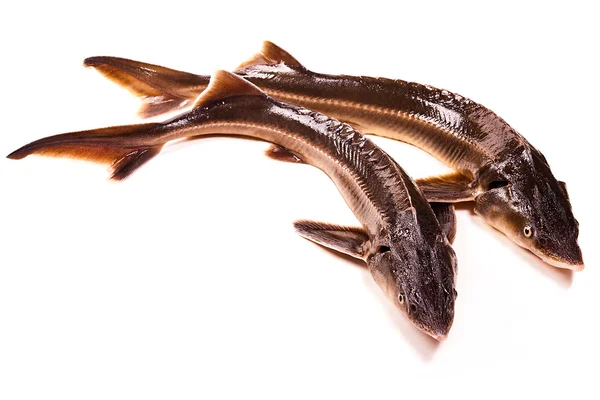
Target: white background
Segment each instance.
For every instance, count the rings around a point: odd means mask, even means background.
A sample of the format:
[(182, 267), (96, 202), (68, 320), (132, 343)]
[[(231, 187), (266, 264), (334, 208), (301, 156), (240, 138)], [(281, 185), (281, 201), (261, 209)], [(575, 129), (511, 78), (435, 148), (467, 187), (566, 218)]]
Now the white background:
[[(400, 78), (445, 88), (476, 100), (497, 112), (545, 154), (557, 178), (567, 182), (575, 214), (581, 225), (580, 241), (586, 264), (585, 272), (572, 274), (549, 267), (486, 225), (465, 206), (459, 209), (455, 248), (459, 258), (458, 298), (454, 325), (446, 342), (438, 344), (421, 334), (392, 306), (360, 263), (341, 257), (296, 236), (291, 223), (300, 217), (350, 225), (356, 221), (330, 180), (314, 167), (274, 162), (262, 155), (265, 143), (218, 137), (171, 146), (124, 182), (110, 183), (104, 166), (69, 160), (30, 157), (19, 162), (0, 158), (0, 399), (123, 399), (330, 398), (537, 397), (598, 398), (600, 291), (598, 256), (596, 187), (599, 81), (597, 12), (586, 2), (569, 2), (565, 6), (503, 2), (466, 5), (399, 2), (392, 8), (374, 1), (327, 5), (323, 2), (146, 2), (135, 4), (106, 1), (80, 4), (57, 2), (3, 6), (0, 28), (2, 41), (0, 154), (5, 155), (30, 141), (56, 133), (136, 122), (137, 99), (80, 63), (87, 56), (112, 55), (147, 61), (206, 75), (219, 68), (231, 69), (257, 51), (265, 38), (276, 42), (314, 71)], [(436, 160), (404, 144), (375, 138), (415, 178), (447, 170)]]

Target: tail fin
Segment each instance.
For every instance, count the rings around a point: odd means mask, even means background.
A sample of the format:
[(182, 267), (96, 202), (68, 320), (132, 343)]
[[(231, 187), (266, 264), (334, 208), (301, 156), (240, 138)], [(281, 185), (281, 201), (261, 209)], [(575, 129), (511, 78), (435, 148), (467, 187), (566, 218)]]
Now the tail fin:
[[(12, 159), (21, 159), (31, 154), (45, 155), (55, 157), (67, 157), (111, 164), (111, 179), (120, 180), (126, 178), (134, 171), (159, 153), (167, 141), (198, 135), (198, 131), (181, 129), (181, 118), (165, 123), (153, 123), (112, 127), (76, 132), (61, 134), (44, 138), (28, 144), (8, 155)], [(203, 108), (232, 97), (243, 96), (251, 96), (268, 97), (259, 88), (235, 74), (221, 70), (214, 73), (206, 90), (199, 96), (194, 104), (196, 108)], [(200, 123), (192, 126), (202, 127)]]
[(196, 97), (205, 89), (209, 82), (209, 77), (197, 75), (137, 61), (114, 57), (91, 57), (84, 60), (84, 66), (94, 68), (106, 77), (140, 97), (143, 103), (138, 112), (141, 117), (146, 118), (183, 109), (190, 106)]
[(31, 154), (43, 155), (55, 157), (65, 157), (93, 161), (93, 162), (111, 164), (111, 179), (122, 180), (159, 153), (165, 143), (143, 145), (135, 144), (130, 140), (132, 136), (142, 133), (148, 133), (161, 124), (153, 123), (146, 124), (114, 127), (62, 134), (48, 137), (38, 140), (24, 146), (7, 156), (11, 159), (21, 159)]

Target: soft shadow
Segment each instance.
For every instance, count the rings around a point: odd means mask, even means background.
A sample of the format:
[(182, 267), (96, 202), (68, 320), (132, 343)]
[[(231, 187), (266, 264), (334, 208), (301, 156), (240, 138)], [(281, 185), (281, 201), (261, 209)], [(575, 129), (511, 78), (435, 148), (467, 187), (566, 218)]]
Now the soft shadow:
[(513, 242), (505, 235), (488, 224), (483, 219), (478, 216), (475, 216), (477, 223), (485, 228), (494, 239), (507, 244), (506, 248), (518, 256), (522, 258), (535, 269), (543, 275), (549, 277), (565, 289), (572, 287), (574, 273), (572, 270), (557, 268), (546, 263), (531, 252), (519, 246)]
[(404, 314), (400, 311), (386, 298), (384, 294), (374, 281), (370, 275), (365, 277), (365, 284), (371, 289), (375, 296), (379, 298), (389, 317), (393, 321), (397, 328), (407, 339), (416, 350), (420, 357), (425, 361), (431, 361), (440, 345), (440, 342), (416, 328)]
[(355, 266), (365, 271), (365, 283), (374, 294), (381, 302), (387, 313), (398, 329), (408, 340), (424, 361), (430, 361), (441, 343), (416, 328), (401, 311), (394, 307), (374, 281), (367, 269), (365, 262), (350, 256), (331, 249), (324, 246), (319, 246), (329, 253), (341, 258)]
[(312, 243), (316, 244), (327, 252), (338, 257), (343, 259), (347, 262), (352, 264), (358, 268), (365, 270), (367, 270), (367, 267), (365, 262), (361, 260), (348, 255), (318, 244), (319, 243), (311, 242)]
[[(454, 203), (456, 211), (467, 212), (473, 217), (475, 222), (486, 229), (494, 239), (507, 244), (506, 248), (510, 251), (522, 258), (529, 264), (533, 266), (537, 271), (544, 275), (549, 277), (556, 282), (562, 287), (567, 288), (572, 287), (574, 272), (566, 269), (557, 268), (546, 263), (531, 252), (519, 246), (513, 242), (505, 235), (488, 224), (480, 217), (475, 214), (474, 209), (474, 202)], [(457, 226), (458, 231), (461, 226)]]
[(572, 270), (554, 267), (546, 263), (538, 257), (529, 251), (514, 244), (507, 237), (498, 231), (492, 233), (495, 235), (501, 236), (501, 240), (505, 240), (513, 244), (510, 248), (513, 253), (521, 255), (523, 258), (539, 272), (543, 275), (550, 277), (562, 287), (566, 289), (570, 288), (573, 282), (574, 274)]

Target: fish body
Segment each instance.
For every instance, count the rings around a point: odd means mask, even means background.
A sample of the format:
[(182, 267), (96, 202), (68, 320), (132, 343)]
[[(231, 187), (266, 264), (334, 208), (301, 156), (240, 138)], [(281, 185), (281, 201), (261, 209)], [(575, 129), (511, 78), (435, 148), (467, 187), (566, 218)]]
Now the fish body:
[[(366, 261), (369, 271), (380, 286), (417, 327), (438, 340), (445, 339), (452, 324), (454, 312), (456, 273), (456, 256), (433, 211), (417, 186), (398, 164), (370, 140), (348, 125), (306, 108), (277, 101), (236, 75), (221, 71), (217, 73), (189, 112), (165, 122), (99, 129), (51, 136), (26, 145), (10, 154), (8, 158), (19, 159), (31, 154), (74, 157), (111, 163), (113, 179), (123, 179), (158, 153), (165, 143), (177, 139), (210, 135), (238, 135), (261, 139), (273, 143), (307, 163), (324, 171), (332, 180), (363, 227), (347, 227), (311, 221), (297, 221), (294, 226), (300, 235), (315, 242)], [(442, 207), (444, 216), (449, 209)]]
[[(573, 215), (565, 183), (555, 178), (543, 154), (494, 112), (463, 96), (429, 86), (405, 81), (361, 76), (329, 75), (310, 71), (284, 50), (269, 42), (265, 42), (262, 51), (240, 66), (236, 73), (257, 85), (274, 98), (318, 111), (349, 123), (364, 132), (399, 140), (419, 147), (457, 171), (447, 175), (416, 180), (429, 201), (444, 202), (474, 201), (476, 213), (519, 245), (531, 251), (551, 265), (578, 271), (583, 269), (583, 259), (578, 243), (578, 223)], [(208, 77), (112, 57), (91, 57), (84, 64), (93, 67), (142, 97), (145, 101), (140, 115), (150, 116), (186, 107), (192, 98), (207, 87)]]

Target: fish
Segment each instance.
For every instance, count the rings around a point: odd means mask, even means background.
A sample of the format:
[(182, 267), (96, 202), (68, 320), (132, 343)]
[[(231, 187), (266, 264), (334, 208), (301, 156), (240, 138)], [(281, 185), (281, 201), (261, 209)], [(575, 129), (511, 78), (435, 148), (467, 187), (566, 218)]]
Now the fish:
[(440, 341), (446, 339), (453, 322), (456, 295), (457, 257), (451, 245), (455, 229), (454, 209), (451, 204), (435, 204), (431, 207), (420, 190), (399, 164), (370, 140), (352, 127), (320, 113), (273, 99), (251, 83), (230, 72), (218, 71), (212, 77), (207, 87), (194, 102), (192, 110), (167, 121), (80, 131), (46, 137), (26, 145), (8, 155), (9, 159), (22, 159), (32, 154), (80, 159), (110, 164), (112, 180), (123, 180), (158, 154), (166, 143), (174, 140), (211, 135), (232, 135), (264, 140), (278, 146), (278, 159), (283, 160), (294, 157), (325, 172), (334, 183), (362, 226), (356, 227), (306, 220), (295, 221), (294, 228), (300, 236), (318, 244), (365, 261), (370, 274), (396, 306), (420, 330)]
[[(550, 265), (575, 271), (584, 270), (582, 253), (578, 243), (579, 224), (574, 216), (565, 183), (555, 178), (544, 155), (497, 114), (472, 100), (444, 89), (406, 81), (362, 76), (328, 75), (310, 71), (288, 52), (267, 40), (261, 51), (239, 66), (235, 73), (254, 83), (274, 98), (315, 110), (350, 124), (363, 132), (402, 141), (422, 149), (452, 168), (453, 172), (439, 176), (417, 179), (417, 183), (430, 202), (474, 202), (474, 212), (518, 245), (528, 250)], [(139, 113), (144, 118), (184, 109), (207, 86), (209, 77), (117, 57), (89, 57), (83, 65), (93, 68), (142, 98), (143, 104)]]

